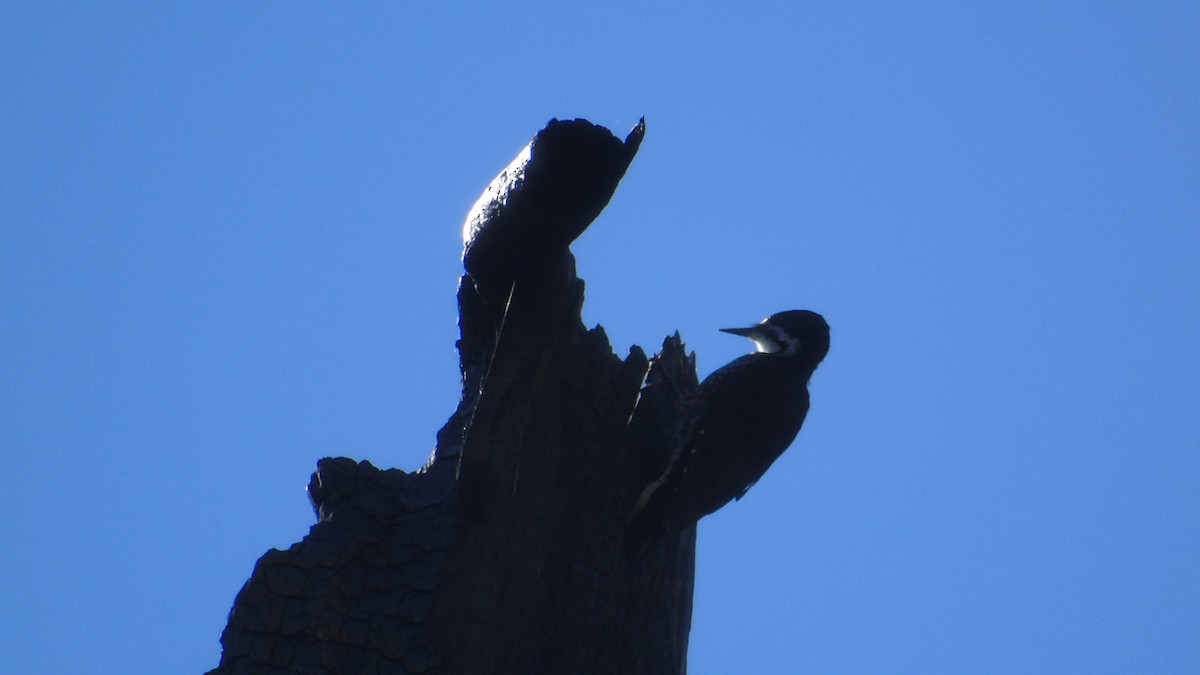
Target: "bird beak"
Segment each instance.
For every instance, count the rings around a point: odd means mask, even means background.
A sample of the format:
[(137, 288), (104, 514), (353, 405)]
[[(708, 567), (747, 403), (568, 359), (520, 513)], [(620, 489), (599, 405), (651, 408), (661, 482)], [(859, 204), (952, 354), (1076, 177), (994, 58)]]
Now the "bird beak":
[(753, 339), (757, 332), (757, 326), (746, 328), (721, 328), (720, 331), (748, 338)]

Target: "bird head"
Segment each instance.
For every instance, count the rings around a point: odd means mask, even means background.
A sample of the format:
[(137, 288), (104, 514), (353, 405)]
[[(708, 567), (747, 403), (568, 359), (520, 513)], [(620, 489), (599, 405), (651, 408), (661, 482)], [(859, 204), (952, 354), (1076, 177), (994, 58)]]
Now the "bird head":
[(815, 365), (823, 359), (829, 349), (830, 331), (828, 324), (820, 314), (806, 310), (791, 310), (774, 314), (756, 325), (745, 328), (722, 328), (721, 331), (745, 337), (753, 341), (759, 352), (787, 356), (804, 356)]

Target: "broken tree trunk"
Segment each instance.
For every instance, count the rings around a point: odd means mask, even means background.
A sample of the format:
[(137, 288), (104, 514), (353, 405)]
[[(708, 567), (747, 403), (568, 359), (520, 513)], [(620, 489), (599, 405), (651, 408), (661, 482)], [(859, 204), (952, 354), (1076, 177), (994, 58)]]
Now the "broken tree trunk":
[(463, 277), (458, 291), (463, 398), (439, 435), (431, 461), (417, 473), (381, 469), (345, 458), (321, 460), (308, 488), (318, 519), (307, 536), (288, 550), (265, 553), (237, 598), (222, 637), (223, 655), (214, 673), (672, 673), (685, 673), (692, 596), (695, 530), (673, 535), (632, 563), (621, 549), (626, 518), (639, 493), (662, 469), (681, 427), (681, 401), (696, 386), (695, 367), (676, 334), (652, 360), (637, 346), (623, 360), (614, 355), (602, 327), (586, 330), (579, 316), (584, 294), (568, 246), (604, 208), (642, 141), (643, 122), (623, 142), (586, 120), (552, 121), (485, 191), (466, 221)]

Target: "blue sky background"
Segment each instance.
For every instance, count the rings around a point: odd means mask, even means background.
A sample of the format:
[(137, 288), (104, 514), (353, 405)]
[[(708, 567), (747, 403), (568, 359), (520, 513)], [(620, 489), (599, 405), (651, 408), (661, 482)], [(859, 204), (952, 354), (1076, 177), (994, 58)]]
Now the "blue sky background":
[(400, 3), (5, 3), (0, 10), (0, 432), (6, 511), (0, 522), (0, 653), (13, 673), (192, 673), (215, 666), (227, 610), (261, 553), (299, 541), (314, 521), (303, 490), (318, 457), (344, 455), (411, 470), (423, 463), (458, 397), (455, 299), (462, 219), (484, 186), (550, 117), (586, 117), (623, 134), (645, 114), (647, 139), (611, 205), (574, 248), (587, 289), (585, 321), (604, 324), (619, 355), (680, 329), (705, 375), (750, 347), (715, 330), (795, 307), (822, 311), (833, 327), (833, 351), (812, 382), (813, 409), (798, 442), (744, 500), (701, 523), (690, 673), (999, 673), (1200, 672), (1200, 7), (1193, 3), (943, 3), (605, 3), (603, 7), (442, 3), (415, 10)]

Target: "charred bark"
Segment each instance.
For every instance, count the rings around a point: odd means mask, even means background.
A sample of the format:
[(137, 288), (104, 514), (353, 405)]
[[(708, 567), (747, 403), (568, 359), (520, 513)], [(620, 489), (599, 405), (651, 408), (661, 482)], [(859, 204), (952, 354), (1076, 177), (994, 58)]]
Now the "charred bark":
[(458, 292), (463, 400), (439, 433), (432, 460), (419, 471), (384, 470), (346, 458), (320, 460), (308, 489), (318, 519), (307, 537), (285, 551), (271, 550), (261, 558), (235, 602), (222, 638), (223, 654), (215, 673), (684, 673), (690, 623), (695, 529), (671, 536), (631, 564), (621, 549), (626, 518), (640, 491), (660, 473), (681, 427), (681, 401), (696, 385), (695, 368), (677, 335), (665, 340), (661, 353), (649, 359), (636, 345), (623, 360), (615, 355), (602, 328), (586, 329), (579, 316), (584, 294), (568, 246), (604, 208), (635, 154), (645, 128), (640, 123), (624, 142), (584, 120), (550, 123), (486, 190), (464, 227), (464, 274)]

